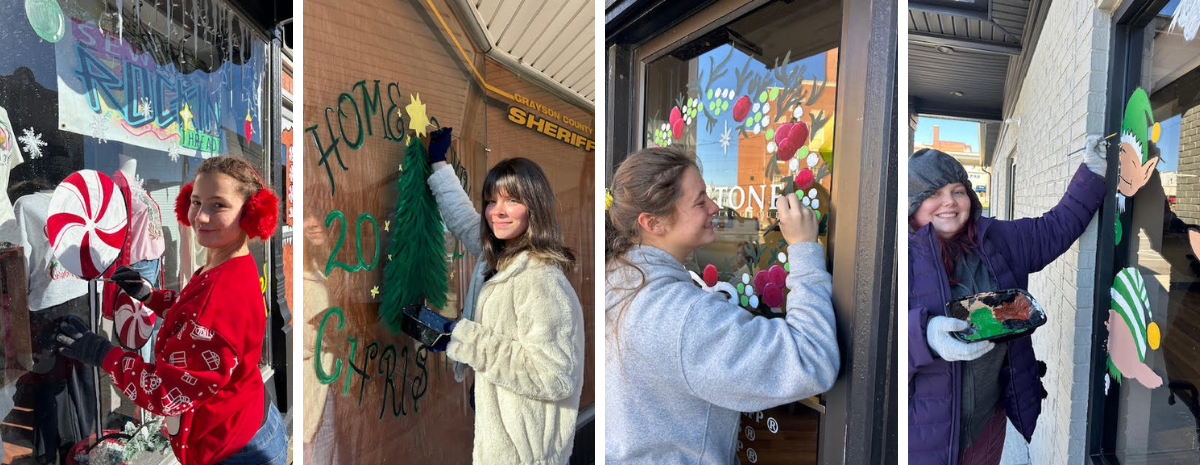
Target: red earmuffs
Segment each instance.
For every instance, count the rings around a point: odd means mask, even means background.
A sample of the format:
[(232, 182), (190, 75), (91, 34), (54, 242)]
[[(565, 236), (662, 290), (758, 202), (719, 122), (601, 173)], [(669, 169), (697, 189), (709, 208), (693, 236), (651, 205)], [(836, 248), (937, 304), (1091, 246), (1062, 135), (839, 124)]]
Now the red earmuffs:
[[(270, 189), (264, 188), (253, 194), (243, 207), (239, 226), (247, 233), (250, 238), (258, 238), (267, 239), (274, 233), (277, 223), (279, 199)], [(193, 182), (189, 182), (181, 188), (175, 202), (175, 210), (177, 221), (184, 226), (191, 226), (188, 220), (188, 214), (193, 186)]]
[(190, 197), (193, 190), (193, 182), (187, 182), (181, 189), (175, 201), (175, 212), (178, 223), (190, 228), (191, 225), (188, 219), (188, 214), (190, 206)]

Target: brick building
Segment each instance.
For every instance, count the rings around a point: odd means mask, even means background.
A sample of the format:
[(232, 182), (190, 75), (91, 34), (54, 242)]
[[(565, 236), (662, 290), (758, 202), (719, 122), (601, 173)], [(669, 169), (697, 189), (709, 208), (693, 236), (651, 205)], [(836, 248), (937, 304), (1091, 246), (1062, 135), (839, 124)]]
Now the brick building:
[[(1029, 290), (1049, 314), (1048, 323), (1031, 336), (1037, 357), (1048, 365), (1043, 381), (1047, 392), (1033, 438), (1028, 444), (1009, 424), (1003, 463), (1060, 464), (1104, 460), (1117, 463), (1163, 460), (1193, 463), (1200, 458), (1196, 442), (1200, 413), (1194, 391), (1196, 347), (1189, 335), (1200, 283), (1200, 219), (1195, 207), (1200, 191), (1200, 136), (1197, 132), (1197, 71), (1193, 59), (1200, 54), (1200, 43), (1187, 39), (1189, 25), (1170, 23), (1193, 12), (1187, 8), (1134, 0), (1116, 1), (1069, 0), (1049, 2), (1033, 1), (1013, 10), (1003, 1), (993, 2), (993, 12), (981, 16), (964, 10), (938, 11), (921, 3), (909, 4), (914, 20), (910, 25), (910, 127), (928, 115), (977, 120), (981, 125), (981, 163), (990, 174), (991, 215), (1001, 219), (1038, 217), (1057, 204), (1081, 161), (1087, 136), (1116, 134), (1109, 139), (1109, 195), (1081, 238), (1056, 260), (1030, 277)], [(1111, 317), (1124, 300), (1113, 284), (1119, 272), (1145, 283), (1145, 323), (1139, 327)], [(939, 27), (938, 17), (947, 15), (981, 22), (984, 31), (971, 38)], [(1113, 335), (1119, 331), (1150, 342), (1127, 363), (1129, 348)], [(965, 70), (979, 77), (971, 82), (953, 78)], [(1139, 87), (1149, 97), (1138, 105)]]

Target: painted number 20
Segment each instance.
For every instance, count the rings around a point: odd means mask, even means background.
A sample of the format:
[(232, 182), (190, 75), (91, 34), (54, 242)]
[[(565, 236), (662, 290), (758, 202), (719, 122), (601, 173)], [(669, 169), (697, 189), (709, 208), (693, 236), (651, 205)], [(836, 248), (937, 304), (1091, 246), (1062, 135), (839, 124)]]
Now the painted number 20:
[[(335, 259), (344, 242), (346, 234), (346, 219), (342, 211), (334, 210), (328, 213), (324, 223), (327, 228), (336, 220), (340, 220), (340, 232), (325, 266), (325, 274), (329, 275), (335, 267), (351, 272), (363, 270), (372, 270), (378, 262), (380, 245), (377, 221), (368, 213), (363, 213), (358, 216), (356, 223), (355, 246), (358, 263), (352, 266)], [(371, 262), (365, 264), (362, 247), (362, 226), (365, 221), (370, 221), (375, 239), (374, 244), (374, 251)]]

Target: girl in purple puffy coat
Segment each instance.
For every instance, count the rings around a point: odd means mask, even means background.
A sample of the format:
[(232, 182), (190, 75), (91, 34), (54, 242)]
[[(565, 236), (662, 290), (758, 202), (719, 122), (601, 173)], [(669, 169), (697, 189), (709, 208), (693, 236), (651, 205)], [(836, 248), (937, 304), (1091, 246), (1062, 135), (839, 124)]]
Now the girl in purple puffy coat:
[(982, 207), (961, 164), (951, 156), (933, 149), (921, 149), (909, 158), (909, 393), (909, 462), (925, 464), (998, 464), (1002, 455), (1007, 417), (1027, 441), (1031, 438), (1045, 393), (1040, 380), (1045, 365), (1035, 359), (1029, 335), (1005, 342), (961, 342), (950, 334), (968, 328), (967, 322), (946, 316), (946, 302), (982, 292), (1028, 287), (1028, 274), (1041, 270), (1069, 248), (1084, 231), (1105, 196), (1105, 146), (1099, 137), (1090, 137), (1084, 159), (1059, 204), (1040, 217), (1005, 222), (981, 216)]

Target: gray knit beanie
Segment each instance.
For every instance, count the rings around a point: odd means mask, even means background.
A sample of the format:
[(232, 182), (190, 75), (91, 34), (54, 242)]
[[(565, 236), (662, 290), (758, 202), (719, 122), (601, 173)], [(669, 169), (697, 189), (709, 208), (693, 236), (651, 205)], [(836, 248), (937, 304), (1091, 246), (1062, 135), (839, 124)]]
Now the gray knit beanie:
[(916, 151), (909, 159), (909, 186), (908, 190), (909, 202), (909, 217), (913, 215), (924, 200), (946, 185), (958, 182), (964, 184), (971, 198), (973, 217), (982, 213), (982, 206), (975, 193), (966, 171), (960, 162), (951, 156), (935, 149), (926, 148)]

